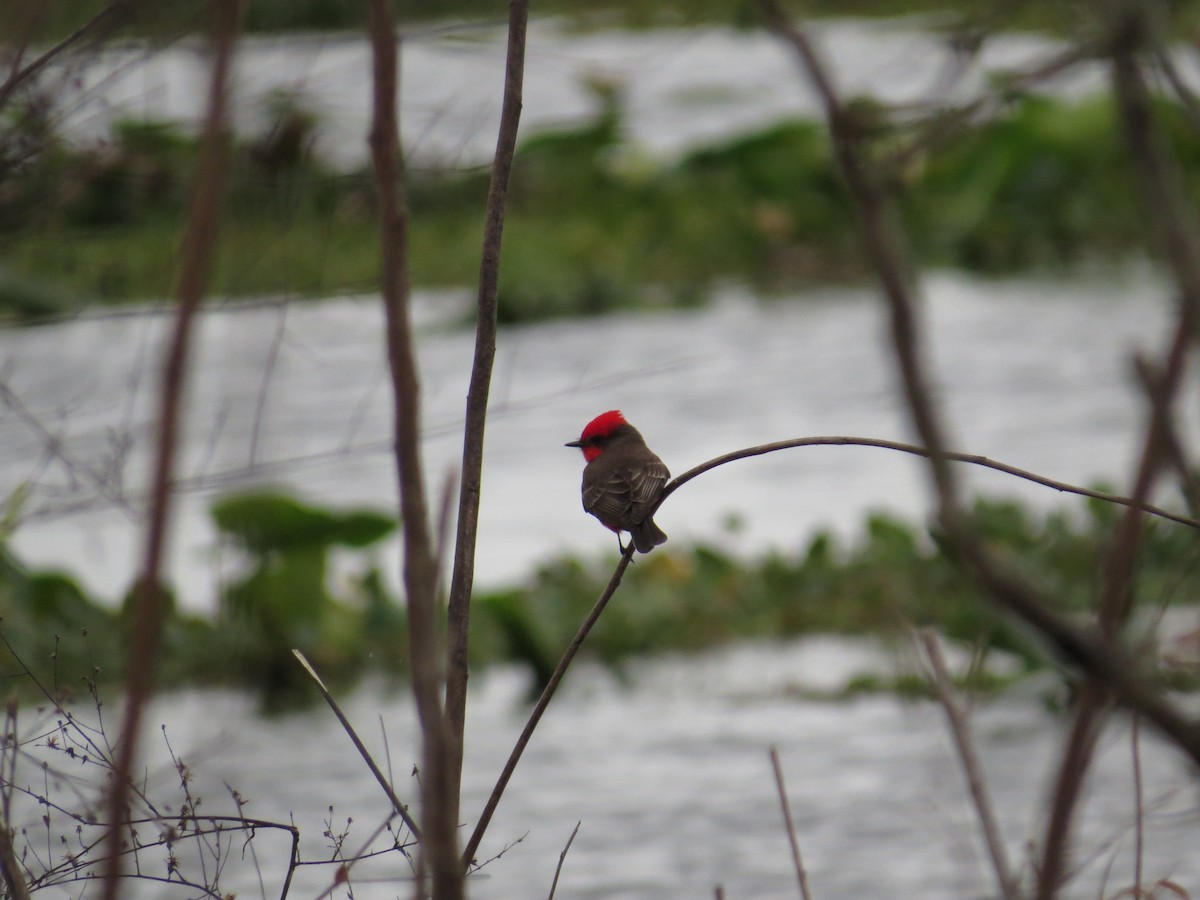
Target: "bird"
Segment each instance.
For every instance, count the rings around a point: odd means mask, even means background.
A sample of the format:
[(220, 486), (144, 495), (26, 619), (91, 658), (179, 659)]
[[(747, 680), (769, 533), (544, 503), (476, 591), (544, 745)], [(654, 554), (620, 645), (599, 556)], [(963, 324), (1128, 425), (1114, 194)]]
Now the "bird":
[(564, 445), (581, 449), (586, 461), (582, 479), (583, 509), (617, 534), (622, 554), (627, 550), (621, 539), (621, 531), (628, 531), (637, 550), (644, 554), (668, 540), (667, 536), (653, 520), (652, 513), (670, 476), (668, 469), (658, 456), (649, 449), (639, 431), (627, 422), (620, 410), (609, 410), (597, 416), (586, 425), (579, 439)]

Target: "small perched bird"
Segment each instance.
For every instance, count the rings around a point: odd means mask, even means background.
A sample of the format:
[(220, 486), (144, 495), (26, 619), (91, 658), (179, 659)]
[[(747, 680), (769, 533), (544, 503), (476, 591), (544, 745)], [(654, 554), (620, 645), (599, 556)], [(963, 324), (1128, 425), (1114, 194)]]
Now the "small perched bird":
[(653, 521), (651, 513), (670, 475), (666, 466), (647, 446), (638, 430), (627, 422), (619, 410), (610, 410), (594, 418), (584, 429), (580, 438), (564, 446), (580, 448), (587, 462), (582, 477), (583, 508), (616, 534), (623, 553), (625, 549), (620, 540), (620, 531), (629, 531), (638, 552), (646, 553), (667, 540), (667, 536)]

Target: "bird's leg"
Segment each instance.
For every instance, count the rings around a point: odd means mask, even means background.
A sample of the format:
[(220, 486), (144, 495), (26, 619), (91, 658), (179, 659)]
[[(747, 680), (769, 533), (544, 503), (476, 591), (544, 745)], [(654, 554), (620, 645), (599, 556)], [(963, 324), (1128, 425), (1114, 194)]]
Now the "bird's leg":
[(626, 548), (621, 539), (619, 530), (616, 534), (621, 555), (624, 555)]

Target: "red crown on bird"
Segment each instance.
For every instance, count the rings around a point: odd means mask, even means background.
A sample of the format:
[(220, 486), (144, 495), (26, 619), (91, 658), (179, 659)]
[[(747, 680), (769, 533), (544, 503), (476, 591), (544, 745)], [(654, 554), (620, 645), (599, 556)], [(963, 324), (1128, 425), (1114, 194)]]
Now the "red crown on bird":
[(620, 410), (609, 410), (597, 416), (585, 426), (580, 438), (580, 442), (585, 442), (594, 437), (608, 435), (620, 426), (628, 424)]

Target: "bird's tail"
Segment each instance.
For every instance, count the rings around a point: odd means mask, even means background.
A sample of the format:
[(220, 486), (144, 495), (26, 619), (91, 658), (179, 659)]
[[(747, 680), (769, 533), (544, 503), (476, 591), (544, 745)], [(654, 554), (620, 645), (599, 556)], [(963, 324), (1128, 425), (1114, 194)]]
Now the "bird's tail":
[(638, 525), (631, 528), (630, 532), (637, 550), (641, 553), (649, 553), (654, 547), (667, 542), (667, 536), (655, 523), (651, 517)]

